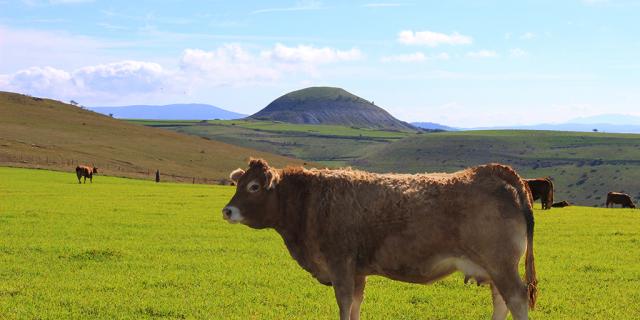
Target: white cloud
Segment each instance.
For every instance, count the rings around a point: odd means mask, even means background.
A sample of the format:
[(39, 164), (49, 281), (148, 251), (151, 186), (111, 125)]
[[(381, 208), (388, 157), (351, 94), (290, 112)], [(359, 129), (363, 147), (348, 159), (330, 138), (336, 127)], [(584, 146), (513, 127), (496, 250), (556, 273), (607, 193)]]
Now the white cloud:
[(524, 32), (520, 37), (520, 39), (526, 40), (530, 40), (535, 38), (536, 36), (536, 34), (531, 32)]
[(462, 45), (471, 44), (474, 40), (469, 36), (467, 36), (454, 32), (448, 35), (447, 34), (430, 31), (419, 31), (403, 30), (398, 35), (398, 41), (403, 44), (410, 45), (426, 45), (431, 47), (435, 47), (441, 44), (456, 45)]
[(497, 52), (490, 50), (480, 50), (478, 51), (472, 51), (467, 53), (466, 56), (472, 58), (497, 58), (498, 56)]
[(288, 47), (278, 43), (272, 50), (263, 51), (262, 56), (269, 59), (279, 62), (290, 63), (310, 63), (315, 64), (328, 63), (342, 61), (351, 61), (361, 59), (363, 55), (359, 49), (355, 48), (343, 51), (328, 47), (319, 48), (306, 45), (300, 45), (296, 47)]
[(36, 95), (46, 95), (57, 90), (62, 94), (68, 94), (74, 92), (73, 88), (72, 75), (66, 71), (50, 67), (33, 67), (16, 72), (12, 75), (5, 75), (7, 89), (14, 91), (11, 89), (20, 89), (20, 91)]
[(436, 54), (431, 56), (426, 55), (421, 52), (415, 52), (415, 53), (395, 55), (382, 57), (381, 60), (383, 62), (403, 62), (407, 63), (414, 62), (422, 62), (430, 60), (447, 60), (450, 58), (448, 54), (443, 52), (443, 53)]
[(509, 56), (515, 58), (528, 56), (528, 52), (525, 51), (525, 50), (518, 48), (513, 48), (509, 50)]
[(91, 65), (73, 69), (65, 69), (50, 67), (30, 67), (6, 74), (0, 73), (0, 90), (14, 91), (33, 95), (50, 97), (62, 100), (81, 99), (103, 103), (115, 100), (123, 100), (127, 97), (140, 99), (145, 95), (156, 96), (161, 92), (167, 95), (203, 90), (224, 86), (270, 85), (278, 81), (290, 81), (296, 79), (298, 75), (317, 77), (319, 73), (317, 66), (359, 59), (363, 56), (359, 49), (339, 50), (328, 47), (318, 47), (302, 45), (290, 47), (280, 44), (262, 51), (251, 51), (237, 44), (227, 44), (210, 51), (198, 49), (185, 49), (179, 59), (177, 67), (167, 69), (156, 62), (127, 60), (112, 63)]
[(240, 46), (235, 44), (228, 44), (211, 51), (206, 51), (198, 49), (187, 49), (184, 51), (180, 61), (180, 68), (182, 72), (192, 76), (198, 76), (194, 79), (202, 79), (206, 81), (212, 81), (211, 85), (226, 85), (265, 80), (274, 80), (280, 78), (280, 72), (271, 66), (263, 59), (252, 54)]
[(164, 70), (162, 66), (156, 63), (136, 61), (124, 61), (120, 62), (84, 67), (77, 70), (73, 73), (73, 79), (76, 86), (80, 89), (88, 89), (92, 91), (113, 94), (130, 94), (142, 92), (149, 92), (159, 90), (165, 85), (165, 81), (169, 76), (168, 72)]
[(124, 61), (114, 63), (83, 67), (71, 72), (51, 67), (32, 67), (18, 71), (12, 74), (0, 76), (0, 89), (19, 92), (39, 96), (51, 97), (65, 100), (81, 97), (86, 98), (124, 96), (138, 94), (144, 94), (161, 90), (165, 87), (170, 76), (159, 64), (147, 62), (133, 61)]

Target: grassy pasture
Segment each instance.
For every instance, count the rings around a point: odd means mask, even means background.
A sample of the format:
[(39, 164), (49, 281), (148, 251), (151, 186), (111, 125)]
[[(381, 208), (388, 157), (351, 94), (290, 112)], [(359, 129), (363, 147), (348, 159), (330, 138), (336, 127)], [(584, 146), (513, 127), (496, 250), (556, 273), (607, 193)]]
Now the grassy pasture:
[[(98, 176), (93, 184), (77, 185), (74, 174), (0, 167), (0, 319), (55, 319), (74, 318), (99, 319), (335, 319), (338, 312), (331, 289), (318, 284), (290, 258), (279, 236), (272, 230), (252, 230), (243, 226), (226, 224), (221, 218), (220, 210), (234, 191), (232, 187), (162, 183)], [(571, 207), (536, 212), (535, 250), (540, 292), (538, 309), (530, 315), (534, 319), (640, 319), (640, 210)], [(363, 310), (363, 319), (487, 319), (491, 315), (489, 288), (464, 285), (461, 275), (457, 274), (429, 286), (406, 284), (375, 277), (369, 279)]]

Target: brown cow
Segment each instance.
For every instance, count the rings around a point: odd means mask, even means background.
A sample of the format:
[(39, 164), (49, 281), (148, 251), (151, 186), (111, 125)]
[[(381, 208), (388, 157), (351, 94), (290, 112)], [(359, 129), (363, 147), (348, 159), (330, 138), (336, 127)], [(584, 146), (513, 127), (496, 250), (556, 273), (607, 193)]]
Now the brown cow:
[(571, 204), (569, 202), (565, 201), (561, 201), (552, 204), (551, 207), (560, 208), (571, 206)]
[(628, 194), (615, 192), (610, 192), (607, 194), (606, 205), (607, 209), (608, 208), (610, 204), (612, 208), (615, 204), (618, 204), (622, 205), (622, 208), (636, 208), (631, 198)]
[(548, 178), (538, 178), (536, 179), (524, 179), (526, 181), (534, 201), (540, 199), (543, 210), (547, 210), (551, 208), (553, 203), (554, 193), (554, 189), (553, 182)]
[[(505, 319), (509, 310), (516, 320), (528, 319), (528, 306), (533, 308), (536, 300), (536, 282), (533, 251), (533, 213), (525, 184), (510, 167), (493, 163), (450, 174), (378, 174), (348, 169), (337, 170), (292, 168), (273, 169), (263, 160), (251, 160), (247, 171), (238, 168), (230, 176), (237, 184), (236, 193), (222, 211), (224, 219), (232, 223), (241, 223), (256, 229), (273, 228), (281, 235), (292, 257), (322, 284), (333, 286), (340, 311), (340, 320), (358, 319), (367, 275), (378, 275), (401, 281), (427, 284), (459, 270), (465, 274), (465, 279), (474, 278), (476, 282), (490, 284), (492, 290), (494, 319)], [(518, 263), (526, 250), (526, 286), (519, 276)]]
[(80, 178), (84, 177), (84, 183), (86, 183), (87, 176), (89, 178), (91, 183), (92, 183), (92, 177), (94, 173), (98, 173), (98, 171), (96, 167), (90, 166), (85, 166), (81, 165), (76, 167), (76, 172), (79, 184), (82, 183)]

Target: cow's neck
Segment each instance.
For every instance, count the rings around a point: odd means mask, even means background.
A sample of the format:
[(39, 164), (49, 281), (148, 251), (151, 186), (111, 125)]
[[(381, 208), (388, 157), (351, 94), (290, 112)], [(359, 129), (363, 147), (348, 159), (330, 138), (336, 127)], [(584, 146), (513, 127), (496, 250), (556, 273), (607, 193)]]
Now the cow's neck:
[(281, 235), (292, 257), (304, 268), (308, 271), (312, 272), (312, 267), (308, 258), (308, 253), (305, 245), (306, 225), (306, 207), (309, 195), (309, 184), (303, 173), (282, 173), (282, 179), (278, 184), (278, 200), (280, 215), (279, 222), (275, 227), (276, 231)]

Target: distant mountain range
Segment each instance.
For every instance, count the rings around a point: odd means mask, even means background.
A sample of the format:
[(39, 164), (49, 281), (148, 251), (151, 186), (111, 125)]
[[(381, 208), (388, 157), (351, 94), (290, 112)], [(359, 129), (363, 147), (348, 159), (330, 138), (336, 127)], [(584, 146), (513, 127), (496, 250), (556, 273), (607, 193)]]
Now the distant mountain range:
[(534, 130), (572, 131), (581, 132), (591, 132), (595, 130), (599, 132), (620, 133), (640, 133), (640, 117), (631, 115), (617, 114), (604, 114), (602, 115), (575, 118), (564, 123), (554, 124), (542, 124), (519, 126), (510, 126), (486, 127), (463, 129), (464, 130), (494, 130), (511, 129)]
[(411, 122), (412, 125), (419, 128), (429, 130), (433, 130), (452, 131), (458, 131), (459, 129), (436, 123), (430, 122)]
[(106, 115), (112, 114), (114, 118), (127, 119), (173, 120), (211, 120), (215, 119), (226, 120), (237, 119), (246, 117), (247, 115), (232, 112), (221, 108), (206, 104), (172, 104), (163, 106), (151, 105), (137, 105), (110, 107), (88, 107), (88, 109)]
[(256, 120), (266, 120), (302, 124), (328, 124), (388, 130), (411, 131), (418, 130), (411, 125), (395, 118), (386, 111), (369, 101), (350, 93), (343, 89), (332, 87), (311, 87), (288, 93), (278, 98), (258, 112), (249, 117)]

